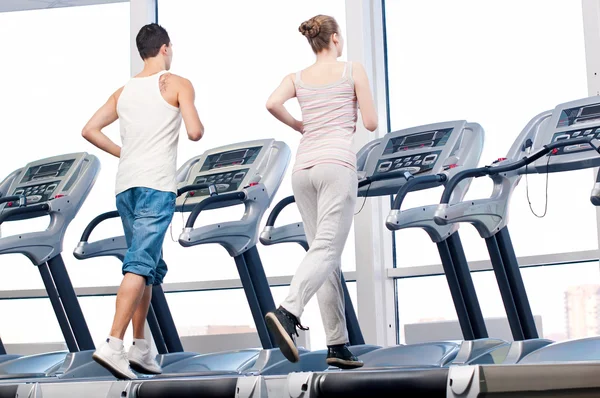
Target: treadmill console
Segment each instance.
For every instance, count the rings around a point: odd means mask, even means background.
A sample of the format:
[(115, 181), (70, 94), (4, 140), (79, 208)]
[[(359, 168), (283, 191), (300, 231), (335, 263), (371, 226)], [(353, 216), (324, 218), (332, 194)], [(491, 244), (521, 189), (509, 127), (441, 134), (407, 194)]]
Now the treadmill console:
[[(558, 105), (552, 113), (544, 128), (540, 130), (534, 139), (533, 149), (538, 149), (547, 144), (570, 139), (586, 137), (593, 137), (600, 140), (600, 97), (591, 97)], [(588, 144), (575, 144), (559, 148), (551, 154), (543, 157), (535, 162), (535, 168), (538, 173), (565, 171), (584, 168), (600, 166), (600, 155)]]
[[(212, 149), (197, 157), (192, 159), (184, 165), (185, 179), (178, 182), (178, 187), (196, 184), (214, 184), (218, 194), (240, 191), (251, 184), (261, 182), (270, 172), (267, 166), (273, 150), (278, 149), (281, 143), (271, 139), (267, 139), (234, 144)], [(177, 198), (177, 207), (185, 204), (186, 210), (209, 196), (209, 188), (189, 192)]]
[[(453, 121), (417, 127), (392, 132), (380, 139), (377, 145), (370, 144), (358, 153), (358, 158), (366, 156), (366, 160), (363, 165), (359, 160), (359, 171), (363, 172), (365, 178), (389, 173), (406, 171), (415, 176), (437, 174), (459, 165), (463, 166), (470, 155), (465, 151), (465, 147), (471, 144), (467, 141), (473, 139), (472, 134), (478, 135), (483, 146), (483, 131), (479, 125), (468, 123), (464, 121)], [(385, 194), (394, 194), (407, 181), (401, 177), (394, 179), (377, 181), (367, 186), (359, 188), (359, 196), (377, 196)], [(424, 185), (419, 189), (426, 189), (431, 187)], [(480, 158), (476, 156), (475, 166)]]
[[(17, 195), (22, 195), (26, 196), (28, 205), (41, 204), (52, 200), (59, 197), (68, 195), (70, 189), (77, 178), (76, 171), (88, 154), (82, 153), (75, 153), (36, 161), (30, 163), (16, 173), (4, 195), (8, 196)], [(0, 206), (0, 210), (4, 207), (12, 207), (11, 202)]]

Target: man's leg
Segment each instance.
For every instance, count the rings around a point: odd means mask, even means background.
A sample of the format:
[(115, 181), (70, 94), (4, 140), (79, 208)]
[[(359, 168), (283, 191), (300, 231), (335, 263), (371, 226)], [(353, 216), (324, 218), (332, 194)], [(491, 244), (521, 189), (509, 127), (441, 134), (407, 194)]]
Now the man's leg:
[[(110, 336), (123, 340), (125, 332), (132, 318), (134, 319), (134, 338), (143, 338), (143, 329), (146, 316), (151, 295), (151, 285), (146, 286), (146, 277), (130, 273), (126, 273), (121, 284), (117, 295), (116, 306), (116, 311), (111, 331)], [(138, 330), (142, 337), (136, 337), (136, 325), (135, 321), (140, 321), (133, 315), (138, 315), (137, 318), (140, 318), (140, 313), (144, 311), (144, 303), (145, 305), (145, 312), (141, 317), (142, 321), (141, 332)]]
[(134, 339), (144, 339), (145, 337), (144, 333), (146, 320), (149, 308), (152, 295), (152, 285), (146, 285), (141, 298), (132, 319), (133, 335)]

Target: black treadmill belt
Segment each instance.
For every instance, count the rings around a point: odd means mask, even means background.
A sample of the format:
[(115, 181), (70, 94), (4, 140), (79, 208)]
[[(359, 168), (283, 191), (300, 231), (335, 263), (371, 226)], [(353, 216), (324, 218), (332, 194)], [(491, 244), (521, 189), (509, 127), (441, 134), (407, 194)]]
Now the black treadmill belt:
[(17, 394), (18, 386), (19, 385), (11, 385), (9, 386), (0, 386), (0, 398), (15, 398)]
[(226, 378), (212, 379), (172, 380), (164, 380), (149, 381), (141, 383), (137, 389), (135, 396), (138, 398), (153, 398), (176, 397), (182, 398), (193, 397), (195, 398), (200, 397), (206, 398), (217, 397), (234, 397), (237, 383), (237, 377), (224, 377)]
[(238, 376), (240, 372), (232, 371), (202, 371), (198, 372), (173, 373), (165, 373), (157, 375), (150, 377), (154, 380), (159, 379), (173, 378), (192, 377), (198, 377), (221, 376)]
[(362, 398), (370, 396), (381, 398), (405, 396), (407, 397), (418, 396), (436, 397), (445, 398), (448, 373), (448, 368), (437, 368), (435, 369), (407, 370), (403, 371), (373, 371), (326, 373), (321, 374), (312, 386), (314, 397), (343, 398)]

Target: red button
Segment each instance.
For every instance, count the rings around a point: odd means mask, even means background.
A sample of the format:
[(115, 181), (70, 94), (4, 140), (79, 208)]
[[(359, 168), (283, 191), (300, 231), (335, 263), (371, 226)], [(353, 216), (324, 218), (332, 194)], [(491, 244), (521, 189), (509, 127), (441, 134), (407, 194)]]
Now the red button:
[(7, 207), (12, 207), (13, 206), (13, 202), (8, 202), (7, 205)]
[(558, 153), (558, 149), (556, 148), (555, 147), (552, 151), (552, 154), (555, 155)]
[(450, 169), (458, 167), (458, 164), (452, 164), (448, 165), (448, 168)]
[(508, 159), (504, 157), (502, 158), (498, 158), (497, 161), (500, 162), (507, 160)]
[(58, 194), (60, 195), (56, 195), (55, 198), (56, 199), (64, 197), (66, 195)]
[(196, 195), (195, 194), (195, 191), (190, 191), (189, 195), (192, 196)]
[(258, 182), (253, 182), (248, 185), (250, 186), (254, 186), (258, 185)]

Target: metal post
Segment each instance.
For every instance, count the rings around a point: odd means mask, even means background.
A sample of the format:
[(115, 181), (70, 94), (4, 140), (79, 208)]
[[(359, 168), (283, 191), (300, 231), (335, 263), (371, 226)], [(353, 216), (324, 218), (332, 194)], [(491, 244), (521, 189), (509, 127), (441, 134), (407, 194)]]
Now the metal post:
[(254, 246), (243, 253), (246, 265), (263, 314), (263, 318), (268, 312), (274, 311), (276, 308), (267, 278), (256, 246)]
[[(184, 351), (181, 341), (163, 290), (161, 285), (154, 285), (152, 288), (152, 295), (151, 304), (153, 309), (168, 352), (171, 353)], [(156, 336), (154, 336), (155, 340), (156, 342)]]
[(442, 241), (437, 243), (439, 253), (444, 271), (456, 311), (464, 340), (474, 340), (474, 335), (462, 291), (454, 269), (451, 254), (446, 241)]
[(274, 348), (273, 341), (268, 331), (263, 313), (260, 306), (259, 301), (250, 276), (244, 255), (243, 254), (235, 257), (234, 258), (245, 294), (254, 320), (261, 343), (264, 349)]
[(152, 305), (150, 305), (146, 319), (147, 319), (147, 323), (151, 331), (157, 350), (159, 354), (167, 354), (168, 352), (163, 335), (162, 334), (155, 312)]
[(68, 349), (71, 352), (79, 352), (80, 350), (65, 311), (62, 304), (47, 263), (37, 266), (41, 276), (46, 290), (60, 327)]
[(527, 295), (512, 242), (507, 226), (499, 231), (496, 235), (497, 240), (506, 273), (518, 314), (521, 326), (525, 339), (534, 339), (539, 337), (536, 327), (533, 315)]
[(504, 305), (511, 331), (513, 335), (513, 339), (516, 341), (524, 340), (524, 336), (519, 319), (518, 312), (516, 308), (508, 279), (502, 259), (501, 253), (496, 238), (497, 234), (493, 236), (485, 239), (493, 269), (496, 277), (499, 289)]
[(466, 258), (460, 237), (456, 231), (447, 240), (446, 239), (456, 274), (466, 306), (469, 318), (475, 339), (487, 338), (488, 334), (483, 316)]
[(95, 349), (93, 341), (78, 300), (61, 255), (60, 254), (48, 261), (48, 267), (53, 279), (72, 330), (80, 350), (82, 351)]
[(346, 326), (350, 345), (364, 345), (365, 341), (361, 330), (357, 315), (352, 302), (347, 286), (344, 276), (341, 273), (341, 281), (344, 299)]

